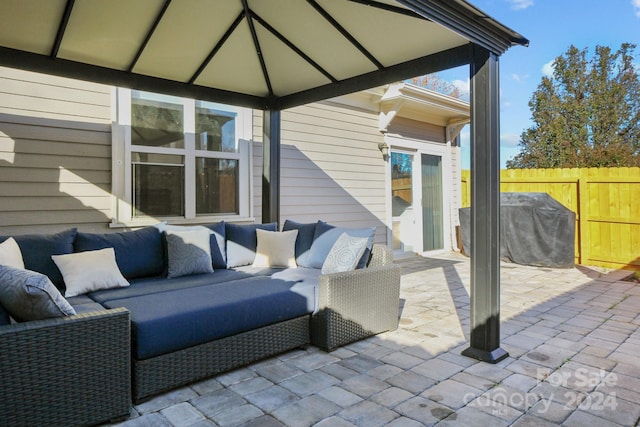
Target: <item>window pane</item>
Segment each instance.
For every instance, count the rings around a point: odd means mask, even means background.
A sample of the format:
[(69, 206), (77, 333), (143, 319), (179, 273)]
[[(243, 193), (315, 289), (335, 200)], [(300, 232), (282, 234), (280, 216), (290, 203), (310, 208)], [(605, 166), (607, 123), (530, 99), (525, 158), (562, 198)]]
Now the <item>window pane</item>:
[(199, 215), (216, 214), (239, 214), (239, 208), (238, 197), (239, 191), (238, 160), (203, 158), (196, 158), (196, 213)]
[(236, 126), (236, 113), (222, 110), (216, 108), (210, 104), (203, 102), (197, 102), (196, 111), (196, 149), (200, 150), (230, 152), (237, 152), (237, 145), (235, 128)]
[(142, 93), (136, 92), (132, 92), (131, 119), (131, 144), (135, 145), (161, 147), (168, 148), (184, 148), (184, 121), (183, 106), (172, 102), (146, 98)]
[(184, 216), (184, 171), (183, 160), (181, 156), (172, 156), (142, 153), (132, 153), (132, 175), (133, 217), (150, 216)]

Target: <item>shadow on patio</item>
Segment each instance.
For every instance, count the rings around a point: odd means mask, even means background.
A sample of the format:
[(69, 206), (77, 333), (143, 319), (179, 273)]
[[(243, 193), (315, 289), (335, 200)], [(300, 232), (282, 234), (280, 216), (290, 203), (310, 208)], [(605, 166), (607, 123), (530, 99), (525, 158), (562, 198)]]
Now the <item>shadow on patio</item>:
[(126, 426), (158, 425), (177, 426), (197, 425), (246, 426), (415, 426), (426, 425), (529, 426), (636, 425), (640, 416), (640, 334), (640, 286), (621, 280), (624, 275), (619, 272), (604, 273), (592, 268), (554, 269), (502, 264), (502, 346), (511, 356), (495, 365), (475, 361), (459, 354), (467, 346), (469, 313), (469, 260), (461, 255), (449, 254), (432, 258), (414, 257), (397, 261), (403, 270), (401, 294), (402, 308), (399, 329), (326, 353), (314, 347), (290, 352), (160, 396), (135, 407)]

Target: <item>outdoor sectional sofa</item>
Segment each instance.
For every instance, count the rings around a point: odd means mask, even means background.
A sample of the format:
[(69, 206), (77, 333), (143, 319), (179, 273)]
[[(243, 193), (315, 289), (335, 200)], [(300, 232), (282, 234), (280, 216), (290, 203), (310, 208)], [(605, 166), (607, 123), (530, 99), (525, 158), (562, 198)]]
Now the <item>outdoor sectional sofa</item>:
[[(276, 232), (276, 223), (243, 225), (223, 222), (196, 227), (156, 226), (130, 231), (101, 234), (78, 232), (75, 228), (53, 235), (0, 236), (0, 303), (0, 352), (1, 367), (0, 419), (11, 425), (89, 425), (129, 416), (131, 402), (140, 402), (156, 394), (311, 343), (327, 351), (398, 326), (400, 272), (388, 247), (373, 244), (374, 229), (345, 229), (322, 222), (307, 224), (286, 221), (281, 232)], [(59, 311), (55, 318), (27, 320), (23, 312), (43, 310), (37, 301), (16, 310), (14, 300), (25, 297), (6, 291), (6, 284), (13, 279), (26, 283), (28, 298), (46, 298), (47, 310)], [(12, 247), (18, 246), (26, 270), (12, 265)]]

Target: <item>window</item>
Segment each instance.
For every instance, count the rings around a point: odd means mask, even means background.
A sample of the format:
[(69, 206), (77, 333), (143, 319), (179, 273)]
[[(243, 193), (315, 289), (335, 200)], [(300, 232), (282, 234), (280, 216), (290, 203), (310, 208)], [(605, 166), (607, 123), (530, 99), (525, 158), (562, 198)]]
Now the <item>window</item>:
[(208, 218), (218, 220), (222, 218), (248, 218), (250, 214), (250, 163), (251, 111), (242, 108), (127, 89), (118, 89), (115, 94), (117, 108), (114, 119), (113, 146), (113, 192), (116, 198), (117, 223), (138, 224), (160, 220), (172, 220), (178, 222), (206, 222)]

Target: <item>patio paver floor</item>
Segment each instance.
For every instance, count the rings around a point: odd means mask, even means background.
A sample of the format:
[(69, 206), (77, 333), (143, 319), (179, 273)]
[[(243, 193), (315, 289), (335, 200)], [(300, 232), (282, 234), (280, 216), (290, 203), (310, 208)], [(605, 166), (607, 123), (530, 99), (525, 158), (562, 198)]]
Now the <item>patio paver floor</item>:
[(580, 266), (572, 269), (540, 268), (503, 263), (501, 267), (501, 345), (511, 356), (495, 365), (475, 361), (459, 354), (468, 345), (470, 264), (467, 258), (457, 253), (430, 257), (411, 257), (396, 261), (402, 268), (400, 325), (397, 331), (385, 333), (326, 353), (312, 346), (305, 350), (296, 350), (162, 395), (134, 407), (130, 419), (117, 425), (123, 427), (154, 426), (364, 426), (538, 426), (565, 425), (638, 426), (640, 415), (640, 285), (621, 280), (627, 273)]

